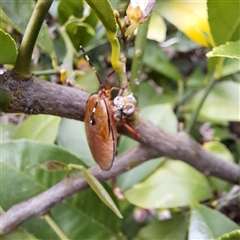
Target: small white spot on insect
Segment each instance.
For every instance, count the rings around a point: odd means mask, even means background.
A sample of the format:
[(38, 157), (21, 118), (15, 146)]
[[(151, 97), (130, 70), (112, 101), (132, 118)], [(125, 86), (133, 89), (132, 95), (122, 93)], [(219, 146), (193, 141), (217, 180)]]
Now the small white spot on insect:
[(130, 115), (131, 114), (135, 111), (135, 107), (134, 104), (130, 103), (126, 104), (123, 108), (123, 110), (122, 110), (124, 114)]
[(122, 118), (122, 114), (120, 110), (117, 110), (113, 115), (113, 116), (116, 121), (120, 121)]
[(123, 108), (124, 104), (124, 100), (122, 96), (118, 96), (114, 98), (113, 102), (114, 104), (119, 110)]
[(124, 96), (124, 100), (128, 103), (131, 103), (135, 105), (137, 101), (136, 100), (132, 93), (126, 96)]

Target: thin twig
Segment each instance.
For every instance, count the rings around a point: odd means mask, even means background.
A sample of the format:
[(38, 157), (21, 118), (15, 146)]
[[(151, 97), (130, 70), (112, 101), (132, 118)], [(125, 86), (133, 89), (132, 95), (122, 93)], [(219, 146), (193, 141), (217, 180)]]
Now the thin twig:
[(150, 18), (147, 18), (149, 19), (139, 26), (139, 27), (137, 35), (135, 42), (134, 52), (133, 57), (132, 63), (131, 72), (130, 84), (132, 92), (135, 94), (138, 92), (137, 90), (142, 72), (143, 64), (143, 60), (144, 52), (147, 40), (147, 37), (146, 37), (148, 29), (149, 21)]
[(186, 128), (186, 132), (189, 133), (190, 133), (196, 121), (202, 106), (207, 97), (215, 82), (215, 73), (213, 73), (210, 78), (208, 83), (205, 89), (204, 88), (204, 93), (202, 97), (198, 103), (198, 104), (189, 121), (187, 124)]
[(24, 78), (29, 78), (31, 75), (31, 61), (33, 49), (37, 39), (40, 30), (44, 21), (44, 19), (53, 1), (54, 0), (39, 0), (36, 4), (35, 8), (29, 21), (28, 25), (26, 29), (23, 37), (22, 42), (18, 51), (18, 54), (14, 69), (14, 71)]

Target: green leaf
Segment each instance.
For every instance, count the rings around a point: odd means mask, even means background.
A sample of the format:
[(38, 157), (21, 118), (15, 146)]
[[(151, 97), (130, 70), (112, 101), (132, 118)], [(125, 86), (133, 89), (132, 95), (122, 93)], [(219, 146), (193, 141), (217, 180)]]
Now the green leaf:
[[(86, 4), (84, 4), (84, 1), (68, 1), (62, 0), (59, 2), (58, 9), (58, 16), (59, 20), (62, 25), (65, 25), (67, 33), (69, 36), (74, 46), (78, 51), (79, 49), (79, 45), (85, 46), (88, 45), (89, 41), (94, 41), (91, 34), (94, 30), (92, 29), (96, 27), (98, 20), (98, 19), (94, 12), (88, 9), (86, 9), (90, 7)], [(72, 23), (69, 22), (71, 22), (72, 19), (77, 20)], [(81, 24), (79, 25), (80, 22)]]
[(114, 13), (114, 11), (109, 1), (107, 0), (98, 1), (92, 0), (85, 0), (97, 15), (100, 21), (101, 21), (105, 28), (108, 35), (111, 36), (111, 37), (116, 35), (117, 31), (117, 26), (116, 19)]
[[(200, 111), (199, 116), (212, 121), (239, 121), (240, 117), (239, 113), (240, 105), (239, 99), (240, 95), (239, 91), (240, 85), (239, 83), (231, 81), (225, 81), (216, 83), (207, 97)], [(189, 106), (190, 109), (193, 110), (195, 109), (204, 92), (202, 89), (193, 99)]]
[(198, 204), (199, 203), (195, 203), (191, 205), (191, 213), (189, 231), (188, 239), (211, 239), (216, 238), (224, 234), (234, 230), (239, 229), (239, 226), (224, 215), (219, 212), (205, 206)]
[[(174, 65), (170, 62), (162, 51), (160, 47), (154, 42), (149, 42), (146, 46), (143, 62), (146, 66), (167, 77), (173, 80), (177, 81), (181, 79), (183, 79), (182, 78), (181, 74)], [(129, 53), (129, 57), (133, 57), (133, 48)]]
[(20, 228), (17, 229), (13, 232), (10, 234), (4, 236), (0, 236), (0, 240), (17, 240), (15, 239), (20, 240), (37, 240), (37, 238), (36, 238), (25, 230), (26, 229)]
[[(27, 169), (26, 167), (35, 163), (43, 163), (47, 160), (52, 159), (59, 161), (65, 164), (74, 164), (85, 165), (80, 159), (58, 146), (43, 144), (44, 143), (22, 140), (16, 140), (4, 143), (0, 146), (2, 158), (0, 160), (0, 186), (5, 186), (0, 189), (0, 201), (4, 209), (8, 209), (13, 205), (26, 200), (42, 192), (65, 178), (65, 172), (56, 172), (52, 173), (37, 169)], [(89, 189), (77, 194), (69, 199), (51, 209), (51, 214), (53, 218), (60, 227), (70, 239), (78, 239), (80, 235), (82, 239), (87, 239), (91, 240), (100, 239), (109, 239), (113, 237), (117, 238), (117, 234), (119, 230), (120, 219), (107, 207), (103, 204), (92, 190)], [(40, 215), (28, 220), (22, 225), (25, 229), (33, 234), (36, 238), (43, 239), (59, 239), (56, 235)], [(106, 185), (105, 188), (110, 192), (110, 188)]]
[(187, 234), (188, 220), (184, 215), (179, 215), (181, 216), (176, 216), (171, 219), (162, 221), (154, 221), (140, 230), (136, 238), (136, 240), (148, 240), (159, 239), (163, 240), (178, 239), (185, 239)]
[(14, 139), (19, 139), (23, 138), (28, 139), (39, 141), (47, 143), (54, 143), (57, 136), (57, 134), (61, 118), (56, 116), (47, 115), (43, 115), (39, 114), (41, 115), (34, 115), (30, 116), (25, 120), (23, 122), (16, 131), (16, 133), (14, 137)]
[(112, 199), (100, 183), (92, 174), (83, 167), (81, 167), (81, 169), (85, 178), (92, 189), (98, 196), (103, 202), (106, 206), (110, 208), (119, 218), (123, 218), (123, 217)]
[(236, 230), (234, 231), (233, 231), (229, 233), (223, 235), (216, 239), (217, 240), (235, 240), (240, 239), (240, 230)]
[(0, 46), (2, 46), (0, 49), (0, 64), (14, 64), (17, 56), (17, 48), (15, 40), (7, 33), (0, 29)]
[(222, 75), (221, 75), (222, 77), (226, 76), (239, 72), (240, 60), (233, 59), (227, 58), (226, 60), (225, 58), (224, 64), (222, 70)]
[(144, 106), (145, 107), (156, 104), (162, 104), (167, 103), (172, 105), (173, 106), (175, 105), (176, 101), (176, 96), (175, 92), (171, 91), (173, 92), (168, 91), (167, 89), (160, 93), (157, 92), (158, 86), (154, 86), (151, 81), (144, 81), (139, 85), (139, 89), (138, 106), (141, 110)]
[(88, 166), (92, 166), (96, 164), (92, 157), (91, 153), (89, 149), (86, 137), (84, 123), (82, 122), (70, 119), (62, 119), (59, 129), (57, 140), (58, 145), (64, 148), (73, 153), (85, 162)]
[(224, 44), (228, 41), (235, 41), (239, 40), (240, 19), (239, 16), (239, 2), (238, 0), (228, 1), (208, 0), (210, 1), (207, 1), (208, 13), (208, 19), (211, 32), (213, 38), (216, 45), (217, 46)]
[(6, 141), (12, 139), (15, 134), (17, 127), (17, 125), (9, 122), (7, 123), (2, 122), (4, 121), (0, 121), (0, 134), (2, 143), (4, 141)]
[(202, 201), (211, 198), (211, 189), (205, 176), (196, 170), (185, 163), (175, 160), (168, 160), (161, 165), (156, 171), (145, 180), (140, 183), (135, 185), (131, 188), (125, 192), (125, 196), (129, 202), (137, 206), (144, 208), (168, 208), (179, 207), (189, 205), (193, 201)]
[(202, 45), (207, 46), (208, 44), (205, 37), (210, 38), (209, 27), (207, 20), (207, 16), (206, 1), (184, 1), (166, 0), (164, 1), (156, 1), (155, 11), (163, 17), (169, 22), (175, 26), (192, 40)]
[(224, 57), (229, 58), (240, 59), (240, 42), (227, 42), (227, 43), (213, 48), (212, 51), (208, 52), (206, 55), (208, 58), (213, 57)]
[[(166, 131), (177, 132), (177, 119), (170, 105), (168, 104), (161, 104), (146, 107), (141, 110), (141, 114), (154, 123), (159, 126), (165, 129)], [(155, 169), (163, 163), (164, 158), (158, 158), (144, 163), (134, 168), (127, 172), (120, 175), (117, 180), (118, 182), (118, 186), (124, 191), (131, 187), (133, 185), (141, 181), (151, 174)], [(119, 154), (135, 146), (137, 142), (129, 138), (122, 136), (119, 143), (118, 152)]]
[(149, 39), (154, 40), (158, 42), (163, 42), (165, 40), (166, 36), (166, 25), (162, 17), (154, 12), (152, 12), (151, 15), (149, 24), (148, 28), (147, 37)]
[[(204, 148), (208, 150), (210, 152), (217, 155), (222, 158), (222, 159), (227, 161), (232, 162), (234, 161), (233, 157), (231, 153), (225, 145), (219, 142), (207, 142), (205, 143), (204, 144)], [(214, 177), (210, 177), (210, 181), (213, 188), (215, 190), (219, 193), (223, 192), (224, 191), (228, 191), (232, 185), (228, 182)]]
[[(1, 1), (1, 18), (5, 21), (16, 30), (22, 34), (24, 33), (32, 13), (35, 6), (35, 1), (30, 0), (26, 1), (16, 0), (12, 0), (10, 1)], [(49, 34), (47, 24), (45, 23), (44, 22), (40, 31), (37, 39), (37, 43), (41, 49), (50, 55), (54, 53), (54, 46)]]

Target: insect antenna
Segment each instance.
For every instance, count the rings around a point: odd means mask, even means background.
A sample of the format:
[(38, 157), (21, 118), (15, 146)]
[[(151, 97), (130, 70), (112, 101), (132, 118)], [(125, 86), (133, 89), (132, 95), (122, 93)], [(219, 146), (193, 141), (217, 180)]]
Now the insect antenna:
[(98, 80), (100, 85), (100, 89), (104, 89), (103, 82), (102, 84), (101, 78), (99, 74), (94, 66), (86, 52), (82, 46), (80, 44), (80, 48), (83, 53), (83, 54), (85, 58), (89, 63), (96, 76)]

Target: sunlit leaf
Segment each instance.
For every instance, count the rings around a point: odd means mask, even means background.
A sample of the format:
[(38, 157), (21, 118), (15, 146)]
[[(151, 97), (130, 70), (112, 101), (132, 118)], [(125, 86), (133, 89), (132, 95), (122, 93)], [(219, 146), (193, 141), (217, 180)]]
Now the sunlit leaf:
[(59, 129), (57, 140), (58, 145), (64, 148), (73, 153), (85, 162), (88, 166), (92, 166), (96, 164), (92, 157), (91, 153), (89, 149), (87, 141), (84, 127), (84, 123), (82, 122), (71, 119), (62, 119)]
[(23, 228), (19, 228), (17, 229), (13, 232), (9, 234), (4, 236), (0, 236), (0, 240), (17, 240), (15, 239), (20, 240), (37, 240), (37, 238), (36, 238), (31, 234), (24, 229)]
[(208, 52), (206, 56), (210, 58), (211, 57), (224, 57), (229, 58), (240, 59), (240, 42), (227, 42), (227, 43), (213, 48), (212, 51)]
[(240, 230), (236, 230), (234, 231), (233, 231), (229, 233), (223, 235), (216, 239), (217, 240), (233, 240), (240, 239)]
[(145, 180), (143, 182), (136, 184), (131, 188), (125, 192), (125, 196), (127, 200), (131, 203), (140, 207), (148, 209), (155, 208), (168, 208), (184, 206), (189, 205), (193, 201), (200, 201), (208, 199), (211, 197), (211, 189), (205, 176), (196, 170), (185, 163), (175, 160), (168, 160), (163, 163), (156, 171)]
[(61, 119), (60, 117), (48, 115), (33, 115), (31, 116), (30, 116), (25, 120), (23, 122), (16, 131), (14, 138), (15, 139), (19, 139), (23, 138), (28, 139), (39, 141), (47, 143), (54, 143), (57, 136), (57, 134), (59, 126)]
[(213, 239), (218, 237), (224, 234), (237, 229), (240, 229), (239, 226), (224, 215), (219, 212), (205, 206), (201, 205), (197, 203), (195, 203), (191, 205), (191, 213), (189, 231), (188, 239)]
[[(176, 27), (185, 34), (192, 40), (204, 46), (207, 46), (209, 41), (213, 45), (211, 37), (210, 30), (208, 23), (207, 14), (207, 8), (206, 1), (179, 1), (170, 0), (166, 1), (157, 1), (155, 8), (155, 11)], [(205, 36), (207, 36), (208, 42), (205, 37)]]
[(165, 40), (166, 36), (166, 25), (164, 21), (161, 16), (160, 16), (154, 12), (152, 12), (150, 19), (149, 25), (148, 27), (147, 38), (153, 40), (158, 41), (156, 42), (161, 42)]
[[(230, 81), (225, 81), (216, 83), (207, 97), (200, 111), (200, 116), (213, 121), (240, 121), (240, 111), (239, 113), (240, 105), (239, 99), (240, 95), (239, 88), (240, 88), (240, 84), (236, 82)], [(204, 93), (203, 89), (195, 96), (189, 106), (191, 110), (195, 109), (199, 101), (202, 97)]]
[(17, 56), (17, 49), (15, 41), (9, 34), (0, 29), (0, 46), (2, 46), (0, 49), (0, 64), (14, 64)]

